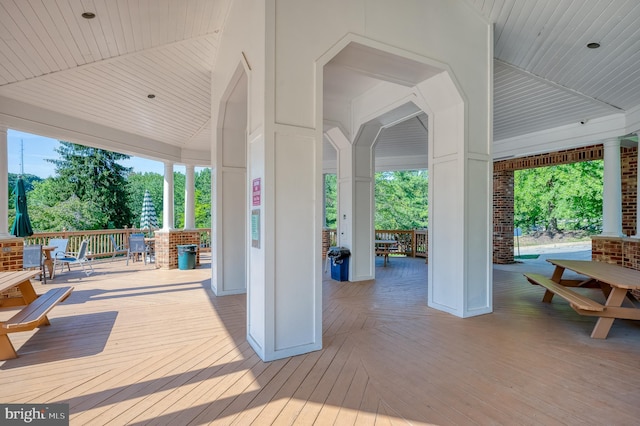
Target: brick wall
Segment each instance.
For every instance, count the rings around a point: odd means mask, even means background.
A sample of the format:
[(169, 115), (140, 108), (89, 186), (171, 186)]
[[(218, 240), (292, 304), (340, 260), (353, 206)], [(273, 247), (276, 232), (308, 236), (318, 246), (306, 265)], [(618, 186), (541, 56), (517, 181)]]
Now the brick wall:
[(519, 170), (563, 164), (569, 164), (579, 162), (603, 159), (604, 152), (602, 144), (560, 151), (500, 161), (494, 163), (494, 171), (507, 170)]
[(327, 253), (329, 249), (331, 241), (331, 237), (330, 230), (326, 229), (323, 229), (322, 236), (322, 259), (326, 259)]
[(637, 185), (637, 175), (638, 171), (637, 156), (637, 148), (622, 148), (621, 153), (621, 164), (622, 174), (621, 179), (622, 201), (622, 228), (623, 234), (628, 236), (632, 235), (636, 235)]
[[(494, 187), (493, 202), (494, 211), (493, 216), (493, 262), (501, 264), (514, 262), (513, 249), (513, 217), (514, 213), (513, 200), (513, 181), (514, 171), (532, 168), (603, 159), (604, 152), (602, 144), (584, 147), (495, 162), (494, 167), (493, 183)], [(621, 153), (621, 163), (623, 178), (623, 205), (627, 202), (627, 209), (623, 211), (623, 223), (629, 230), (632, 222), (635, 231), (635, 201), (636, 197), (635, 188), (635, 182), (637, 170), (636, 149), (630, 149), (622, 148)]]
[[(624, 237), (610, 237), (596, 236), (592, 238), (592, 260), (620, 265), (631, 269), (640, 270), (640, 239)], [(631, 291), (637, 299), (640, 300), (640, 291)]]
[(178, 254), (177, 245), (195, 244), (198, 248), (196, 254), (196, 268), (200, 263), (200, 252), (199, 248), (200, 240), (200, 234), (196, 231), (173, 230), (169, 231), (155, 231), (156, 267), (162, 269), (178, 269)]
[(514, 170), (494, 170), (493, 179), (493, 263), (500, 264), (514, 263), (513, 244), (514, 228), (513, 224), (514, 210)]
[[(0, 271), (7, 271), (22, 270), (24, 239), (22, 238), (8, 238), (0, 240)], [(0, 296), (4, 298), (9, 297), (20, 297), (20, 291), (15, 287), (14, 289), (1, 293)]]

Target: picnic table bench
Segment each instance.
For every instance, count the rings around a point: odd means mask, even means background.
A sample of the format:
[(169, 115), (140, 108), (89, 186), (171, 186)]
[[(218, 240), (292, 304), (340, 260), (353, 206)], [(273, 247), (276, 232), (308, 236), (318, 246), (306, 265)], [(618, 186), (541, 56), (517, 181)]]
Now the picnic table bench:
[[(571, 307), (578, 313), (582, 315), (599, 317), (591, 334), (592, 338), (606, 339), (615, 319), (625, 319), (640, 320), (640, 310), (635, 307), (623, 307), (622, 304), (629, 295), (628, 290), (640, 289), (640, 271), (609, 263), (592, 261), (553, 259), (546, 260), (556, 266), (551, 279), (536, 273), (525, 273), (524, 275), (531, 284), (540, 285), (546, 289), (542, 302), (551, 303), (553, 296), (557, 295), (568, 301)], [(607, 299), (604, 305), (586, 296), (571, 289), (578, 287), (600, 288)], [(583, 280), (569, 279), (561, 279), (566, 268), (588, 278)]]
[(389, 255), (393, 253), (397, 252), (397, 241), (388, 239), (375, 239), (374, 244), (375, 252), (376, 256), (383, 256), (383, 265), (385, 268), (389, 259)]
[(62, 287), (52, 289), (41, 295), (37, 295), (31, 282), (32, 278), (39, 274), (39, 271), (17, 271), (13, 272), (0, 272), (0, 293), (16, 287), (20, 289), (20, 297), (14, 297), (0, 298), (0, 308), (23, 306), (16, 314), (6, 321), (0, 321), (0, 361), (19, 357), (8, 336), (9, 333), (32, 330), (43, 325), (50, 325), (47, 315), (55, 305), (63, 301), (71, 294), (73, 287)]

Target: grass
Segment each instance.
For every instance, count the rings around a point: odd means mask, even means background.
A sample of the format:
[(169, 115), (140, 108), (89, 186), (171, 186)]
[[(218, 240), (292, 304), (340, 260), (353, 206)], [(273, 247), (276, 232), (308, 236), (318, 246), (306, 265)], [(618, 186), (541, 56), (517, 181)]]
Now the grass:
[(514, 256), (514, 259), (537, 259), (539, 256), (539, 254), (526, 254), (524, 255), (520, 255)]

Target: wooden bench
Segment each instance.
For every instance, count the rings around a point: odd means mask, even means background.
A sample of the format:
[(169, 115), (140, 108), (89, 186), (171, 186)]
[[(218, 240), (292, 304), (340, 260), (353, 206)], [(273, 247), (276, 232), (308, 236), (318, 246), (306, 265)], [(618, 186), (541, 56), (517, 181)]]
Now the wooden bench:
[(532, 273), (525, 273), (524, 275), (531, 284), (544, 286), (549, 294), (545, 293), (543, 300), (545, 302), (550, 303), (553, 293), (568, 301), (573, 309), (580, 313), (581, 310), (586, 311), (591, 311), (600, 312), (605, 310), (605, 306), (562, 285), (540, 274)]
[(0, 322), (0, 360), (5, 360), (19, 357), (8, 337), (8, 333), (32, 330), (43, 325), (50, 325), (47, 315), (55, 305), (63, 301), (71, 294), (73, 287), (63, 287), (50, 290), (44, 294), (37, 297), (34, 301), (27, 305), (16, 314), (8, 320), (4, 322)]

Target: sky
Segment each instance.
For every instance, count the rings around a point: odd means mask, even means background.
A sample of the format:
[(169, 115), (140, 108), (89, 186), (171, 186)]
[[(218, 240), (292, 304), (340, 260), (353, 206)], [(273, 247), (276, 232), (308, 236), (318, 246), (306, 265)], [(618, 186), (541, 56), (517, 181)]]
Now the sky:
[[(58, 145), (58, 140), (21, 132), (9, 129), (8, 132), (8, 173), (21, 174), (21, 139), (24, 150), (23, 157), (24, 163), (22, 166), (24, 174), (29, 174), (38, 176), (42, 178), (50, 177), (55, 175), (55, 165), (45, 160), (48, 159), (59, 159), (59, 155), (54, 150)], [(132, 157), (130, 159), (121, 163), (124, 167), (133, 167), (134, 171), (139, 173), (152, 172), (164, 175), (164, 164), (161, 162), (138, 157)], [(173, 167), (175, 171), (184, 173), (184, 166), (177, 165)]]

